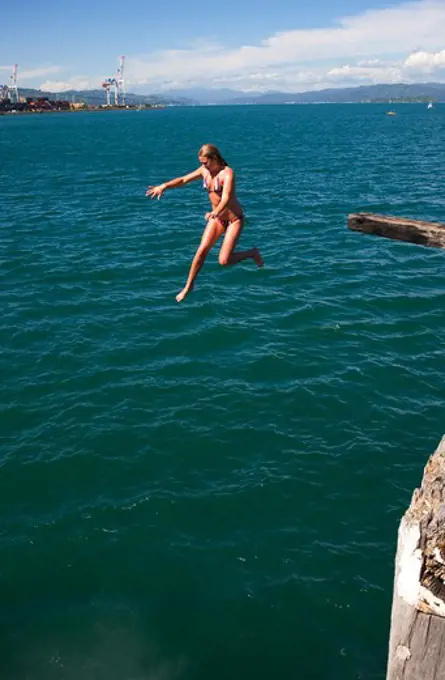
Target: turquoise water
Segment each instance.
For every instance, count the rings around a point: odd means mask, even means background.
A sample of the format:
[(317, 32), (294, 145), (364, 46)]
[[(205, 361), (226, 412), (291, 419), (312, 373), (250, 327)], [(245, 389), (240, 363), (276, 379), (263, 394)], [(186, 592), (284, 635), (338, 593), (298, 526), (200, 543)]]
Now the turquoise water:
[[(348, 212), (367, 211), (444, 221), (443, 160), (445, 106), (399, 105), (397, 117), (387, 117), (383, 105), (220, 107), (48, 115), (0, 118), (2, 346), (0, 490), (0, 677), (4, 680), (224, 680), (229, 679), (382, 680), (385, 671), (397, 527), (428, 458), (444, 432), (444, 354), (445, 256), (442, 251), (351, 232), (346, 227)], [(145, 199), (145, 187), (195, 169), (197, 151), (203, 142), (215, 142), (237, 172), (240, 199), (249, 218), (240, 246), (260, 245), (266, 264), (261, 271), (249, 262), (223, 270), (212, 251), (190, 298), (178, 307), (173, 296), (182, 288), (204, 224), (207, 197), (198, 184), (167, 193), (160, 202)]]

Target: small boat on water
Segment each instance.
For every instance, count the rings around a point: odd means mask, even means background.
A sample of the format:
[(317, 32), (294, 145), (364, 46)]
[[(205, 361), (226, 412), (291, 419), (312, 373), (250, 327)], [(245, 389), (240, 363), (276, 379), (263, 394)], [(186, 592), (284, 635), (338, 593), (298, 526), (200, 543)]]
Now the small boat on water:
[(393, 116), (397, 115), (395, 111), (391, 110), (390, 110), (386, 112), (385, 111), (386, 115)]
[(428, 109), (432, 109), (433, 107), (433, 103), (431, 102), (429, 102), (427, 108)]

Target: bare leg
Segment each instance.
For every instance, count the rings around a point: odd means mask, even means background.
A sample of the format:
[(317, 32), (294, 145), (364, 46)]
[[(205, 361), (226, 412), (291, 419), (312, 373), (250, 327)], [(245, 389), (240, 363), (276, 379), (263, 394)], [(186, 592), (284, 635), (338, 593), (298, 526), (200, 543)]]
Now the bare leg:
[(234, 252), (243, 227), (243, 220), (238, 220), (229, 225), (226, 232), (219, 256), (219, 261), (222, 266), (234, 265), (247, 259), (252, 259), (256, 263), (258, 267), (262, 267), (264, 263), (259, 249), (255, 247), (244, 251)]
[(192, 289), (196, 278), (203, 265), (208, 253), (216, 241), (219, 239), (223, 232), (223, 228), (218, 220), (210, 220), (207, 225), (203, 233), (200, 245), (193, 259), (186, 284), (182, 290), (176, 297), (177, 302), (182, 302)]
[[(263, 259), (259, 250), (257, 247), (255, 247), (248, 250), (235, 252), (231, 253), (224, 264), (227, 265), (233, 265), (243, 261), (247, 259), (253, 259), (258, 267), (262, 267), (264, 263)], [(222, 264), (224, 262), (219, 262)]]

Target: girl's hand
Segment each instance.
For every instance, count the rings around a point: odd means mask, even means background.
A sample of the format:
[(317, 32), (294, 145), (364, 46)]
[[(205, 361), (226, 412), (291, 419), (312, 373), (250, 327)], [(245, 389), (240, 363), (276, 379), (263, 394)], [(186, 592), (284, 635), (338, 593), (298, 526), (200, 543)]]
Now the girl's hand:
[(211, 219), (217, 219), (217, 217), (213, 212), (209, 212), (205, 214), (205, 220), (208, 221)]
[(153, 200), (155, 197), (159, 200), (161, 197), (165, 189), (165, 187), (162, 183), (161, 185), (153, 186), (149, 186), (146, 192), (146, 196), (150, 196)]

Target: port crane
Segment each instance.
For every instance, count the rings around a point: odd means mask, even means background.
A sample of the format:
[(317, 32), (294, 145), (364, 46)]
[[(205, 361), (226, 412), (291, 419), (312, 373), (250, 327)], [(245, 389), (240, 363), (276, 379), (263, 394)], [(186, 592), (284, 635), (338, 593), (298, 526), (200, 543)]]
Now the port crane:
[(18, 65), (14, 64), (12, 71), (12, 73), (9, 78), (9, 84), (0, 85), (0, 99), (4, 100), (8, 100), (12, 102), (18, 103), (19, 99), (17, 84), (17, 75)]
[(107, 78), (103, 81), (102, 86), (105, 90), (106, 94), (106, 105), (111, 106), (111, 90), (114, 89), (114, 106), (124, 106), (126, 93), (124, 74), (124, 70), (125, 56), (121, 56), (119, 66), (114, 76), (110, 78)]

